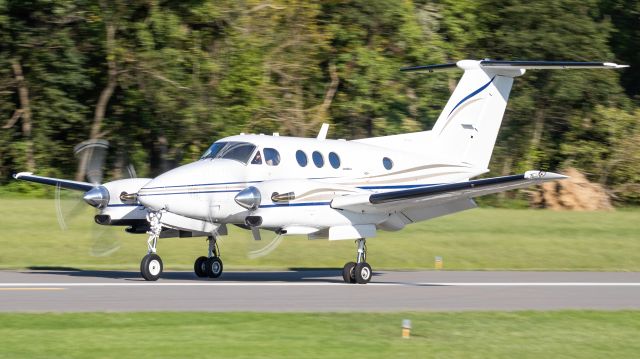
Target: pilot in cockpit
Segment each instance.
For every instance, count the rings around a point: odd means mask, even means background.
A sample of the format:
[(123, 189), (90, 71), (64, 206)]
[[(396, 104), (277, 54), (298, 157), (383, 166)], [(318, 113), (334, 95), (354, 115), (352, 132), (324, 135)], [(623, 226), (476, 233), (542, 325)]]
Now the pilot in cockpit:
[(254, 157), (251, 163), (252, 164), (262, 164), (262, 159), (260, 151), (258, 151)]

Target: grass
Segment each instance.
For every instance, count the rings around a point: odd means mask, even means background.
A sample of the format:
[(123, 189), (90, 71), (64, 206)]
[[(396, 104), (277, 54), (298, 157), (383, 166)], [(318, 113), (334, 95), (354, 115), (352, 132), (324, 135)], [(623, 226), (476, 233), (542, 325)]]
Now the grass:
[[(0, 314), (0, 358), (176, 358), (199, 357), (236, 358), (448, 358), (523, 358), (632, 358), (640, 356), (640, 341), (636, 340), (640, 329), (640, 311), (599, 312), (595, 311), (560, 311), (555, 312), (492, 312), (360, 314), (204, 313), (84, 313), (62, 314)], [(412, 339), (401, 339), (401, 321), (406, 318), (412, 321)]]
[[(377, 269), (433, 269), (435, 255), (443, 257), (445, 270), (549, 270), (640, 271), (640, 210), (621, 210), (614, 212), (556, 212), (540, 210), (477, 209), (409, 226), (401, 232), (380, 232), (379, 237), (368, 240), (369, 262)], [(146, 235), (130, 235), (123, 231), (124, 227), (102, 227), (93, 223), (93, 210), (86, 205), (79, 215), (68, 223), (69, 230), (63, 231), (58, 227), (53, 199), (0, 198), (0, 268), (55, 267), (72, 267), (86, 269), (138, 269), (140, 259), (146, 252)], [(355, 255), (355, 244), (351, 241), (307, 240), (303, 237), (285, 237), (280, 247), (266, 257), (251, 259), (247, 257), (248, 251), (267, 244), (270, 237), (264, 234), (262, 243), (254, 243), (249, 232), (232, 227), (229, 236), (223, 237), (221, 248), (226, 269), (338, 268)], [(195, 258), (206, 253), (206, 242), (201, 238), (183, 238), (179, 239), (161, 239), (158, 248), (167, 270), (190, 269)], [(119, 247), (117, 251), (107, 254), (95, 248), (113, 245)], [(67, 202), (63, 202), (64, 211), (72, 206)]]

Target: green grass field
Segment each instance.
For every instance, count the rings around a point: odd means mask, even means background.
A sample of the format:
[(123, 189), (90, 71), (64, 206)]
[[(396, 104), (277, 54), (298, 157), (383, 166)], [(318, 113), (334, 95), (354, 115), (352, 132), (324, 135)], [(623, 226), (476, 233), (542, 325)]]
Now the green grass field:
[[(538, 210), (477, 209), (409, 226), (401, 232), (381, 232), (379, 237), (368, 240), (369, 261), (375, 269), (433, 269), (435, 255), (443, 257), (446, 270), (579, 270), (640, 271), (640, 210), (619, 210), (615, 212), (557, 212)], [(16, 268), (56, 266), (89, 269), (138, 269), (140, 259), (146, 252), (146, 235), (132, 235), (124, 232), (124, 227), (102, 227), (93, 223), (93, 209), (86, 206), (81, 214), (68, 223), (69, 230), (63, 231), (58, 227), (53, 199), (0, 198), (0, 268)], [(251, 239), (250, 232), (231, 227), (229, 236), (223, 238), (221, 247), (226, 269), (339, 268), (356, 254), (353, 241), (310, 241), (302, 237), (285, 237), (280, 247), (268, 256), (256, 259), (248, 259), (247, 252), (269, 242), (270, 237), (257, 244)], [(167, 269), (192, 269), (193, 259), (206, 253), (206, 243), (203, 238), (161, 239), (158, 248)], [(107, 246), (117, 243), (118, 251), (97, 257), (96, 247)], [(100, 234), (102, 239), (94, 244), (94, 231)], [(63, 202), (64, 208), (71, 205)]]
[[(143, 313), (121, 314), (114, 313), (62, 314), (0, 314), (0, 358), (194, 358), (198, 357), (215, 358), (460, 358), (520, 359), (533, 358), (637, 358), (640, 353), (640, 311), (605, 312), (587, 311), (560, 311), (556, 312), (496, 312), (359, 314), (355, 313), (330, 314), (182, 313)], [(412, 339), (401, 339), (401, 321), (406, 318), (412, 321)]]

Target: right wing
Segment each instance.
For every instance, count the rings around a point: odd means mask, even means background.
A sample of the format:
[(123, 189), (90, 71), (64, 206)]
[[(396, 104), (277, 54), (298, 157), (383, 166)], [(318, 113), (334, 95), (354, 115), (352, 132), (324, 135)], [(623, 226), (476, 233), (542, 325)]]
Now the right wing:
[(567, 178), (566, 176), (550, 172), (528, 171), (523, 174), (474, 180), (464, 182), (445, 184), (441, 184), (395, 191), (376, 193), (362, 193), (335, 197), (331, 203), (331, 208), (347, 210), (360, 213), (385, 212), (409, 208), (428, 207), (462, 199), (470, 199), (479, 196), (501, 192), (513, 189), (522, 188), (545, 182)]
[(90, 190), (96, 186), (90, 183), (60, 179), (33, 175), (31, 172), (21, 172), (13, 175), (14, 179), (24, 180), (37, 183), (55, 186), (62, 188), (81, 191), (85, 192)]

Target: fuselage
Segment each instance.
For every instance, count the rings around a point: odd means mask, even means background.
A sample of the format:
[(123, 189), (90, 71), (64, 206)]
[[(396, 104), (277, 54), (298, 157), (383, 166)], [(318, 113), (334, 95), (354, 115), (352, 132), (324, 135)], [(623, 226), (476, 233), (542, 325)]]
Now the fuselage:
[[(437, 154), (413, 153), (411, 148), (389, 148), (351, 141), (331, 140), (259, 135), (239, 135), (218, 140), (202, 159), (166, 172), (147, 183), (138, 193), (140, 203), (153, 210), (163, 210), (183, 216), (214, 223), (244, 223), (248, 215), (259, 216), (264, 219), (263, 226), (272, 229), (287, 227), (300, 227), (303, 232), (342, 224), (379, 223), (385, 220), (386, 214), (360, 214), (359, 216), (330, 208), (331, 200), (337, 196), (362, 192), (378, 192), (466, 180), (484, 171), (461, 164), (454, 164), (439, 160)], [(262, 197), (259, 206), (252, 210), (242, 207), (233, 199), (238, 193), (249, 186), (258, 188)], [(293, 193), (295, 198), (285, 201), (275, 201), (271, 199), (274, 193)]]

